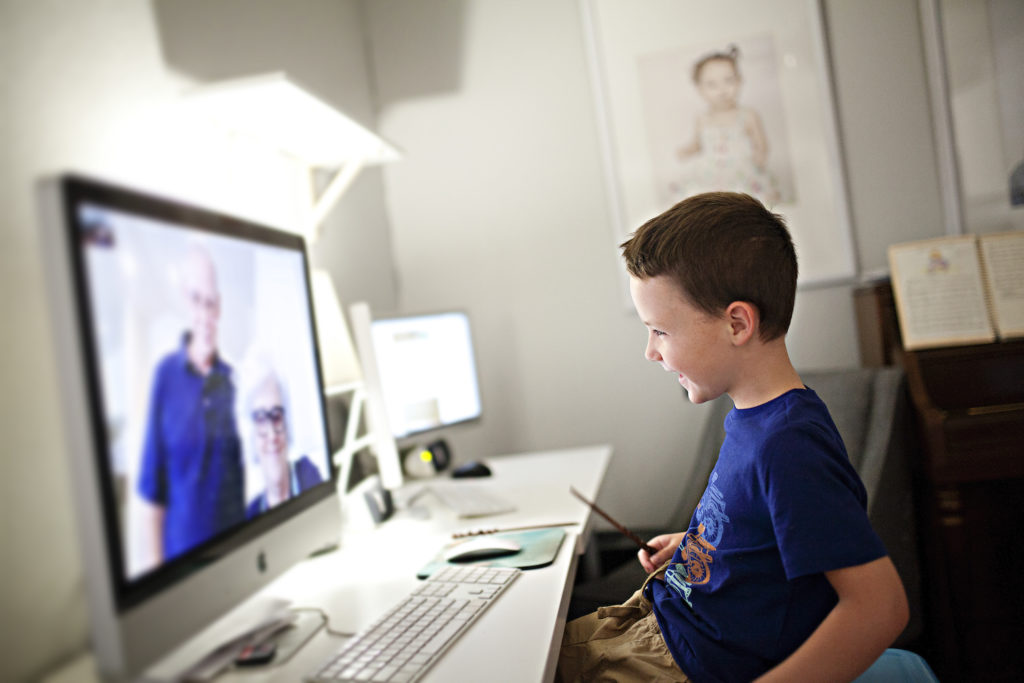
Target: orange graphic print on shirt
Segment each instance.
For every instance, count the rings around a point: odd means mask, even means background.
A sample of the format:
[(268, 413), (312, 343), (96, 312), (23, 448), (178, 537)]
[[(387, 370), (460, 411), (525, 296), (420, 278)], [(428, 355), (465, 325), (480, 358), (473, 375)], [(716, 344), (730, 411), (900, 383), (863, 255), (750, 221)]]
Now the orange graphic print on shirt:
[(665, 583), (691, 605), (690, 596), (693, 586), (706, 584), (710, 581), (714, 552), (730, 519), (725, 513), (725, 502), (722, 493), (715, 485), (718, 475), (714, 473), (694, 516), (698, 523), (697, 529), (686, 534), (680, 548), (681, 562), (669, 566), (665, 574)]
[(708, 582), (710, 578), (710, 566), (712, 562), (712, 552), (717, 549), (704, 538), (705, 527), (702, 522), (698, 527), (696, 534), (692, 532), (687, 533), (684, 543), (683, 553), (683, 562), (688, 581), (692, 585), (702, 585)]

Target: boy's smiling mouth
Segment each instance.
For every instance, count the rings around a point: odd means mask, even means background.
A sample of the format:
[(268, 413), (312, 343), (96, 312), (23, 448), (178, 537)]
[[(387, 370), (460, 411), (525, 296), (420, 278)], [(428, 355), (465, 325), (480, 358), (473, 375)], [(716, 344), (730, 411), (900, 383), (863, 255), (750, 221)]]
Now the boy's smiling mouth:
[(664, 371), (671, 373), (676, 374), (679, 380), (681, 381), (685, 378), (684, 374), (668, 366), (664, 363), (660, 363), (660, 364)]
[(668, 366), (664, 362), (660, 363), (660, 364), (664, 371), (675, 374), (677, 375), (677, 379), (680, 384), (684, 384), (687, 380), (686, 376), (682, 373)]

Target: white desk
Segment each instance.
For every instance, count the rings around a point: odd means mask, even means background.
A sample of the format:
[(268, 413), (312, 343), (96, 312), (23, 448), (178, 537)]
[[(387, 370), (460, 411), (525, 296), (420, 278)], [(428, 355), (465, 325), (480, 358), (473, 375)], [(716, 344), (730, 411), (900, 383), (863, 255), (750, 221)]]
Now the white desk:
[[(415, 575), (458, 530), (568, 522), (565, 539), (552, 566), (526, 570), (430, 670), (424, 680), (430, 683), (488, 680), (533, 682), (552, 681), (578, 559), (590, 534), (591, 510), (568, 493), (571, 485), (589, 497), (596, 498), (612, 454), (609, 445), (489, 458), (493, 477), (468, 479), (468, 483), (493, 489), (494, 493), (517, 504), (516, 512), (462, 521), (429, 494), (421, 495), (414, 503), (428, 508), (431, 517), (422, 520), (406, 509), (375, 530), (343, 535), (341, 550), (302, 562), (261, 591), (261, 595), (288, 599), (294, 607), (318, 607), (328, 613), (332, 630), (354, 633), (368, 624), (417, 586)], [(335, 651), (344, 640), (321, 631), (285, 664), (228, 671), (216, 681), (256, 683), (301, 680)], [(81, 662), (50, 679), (49, 683), (89, 680), (90, 664)], [(400, 494), (407, 496), (426, 482), (410, 481)]]

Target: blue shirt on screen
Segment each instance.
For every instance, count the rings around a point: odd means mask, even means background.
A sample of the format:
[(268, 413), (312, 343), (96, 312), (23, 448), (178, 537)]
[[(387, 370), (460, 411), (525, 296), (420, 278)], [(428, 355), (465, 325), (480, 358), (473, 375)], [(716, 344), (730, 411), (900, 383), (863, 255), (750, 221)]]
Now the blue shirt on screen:
[(234, 418), (235, 387), (230, 366), (217, 357), (207, 376), (201, 375), (187, 359), (187, 334), (181, 348), (163, 359), (159, 364), (154, 375), (138, 485), (139, 492), (147, 501), (164, 507), (163, 548), (165, 561), (185, 552), (222, 531), (244, 520), (244, 483), (241, 445)]
[(870, 562), (887, 554), (866, 515), (866, 492), (848, 457), (838, 432), (824, 404), (811, 389), (798, 389), (750, 409), (733, 409), (725, 419), (726, 437), (707, 487), (663, 581), (651, 581), (647, 589), (664, 638), (679, 667), (694, 681), (749, 681), (781, 661), (805, 641), (835, 605), (838, 599), (823, 572)]
[[(290, 465), (290, 495), (293, 497), (306, 490), (318, 484), (322, 481), (319, 471), (308, 456), (302, 456)], [(246, 518), (252, 518), (268, 510), (266, 492), (262, 491), (247, 505)]]

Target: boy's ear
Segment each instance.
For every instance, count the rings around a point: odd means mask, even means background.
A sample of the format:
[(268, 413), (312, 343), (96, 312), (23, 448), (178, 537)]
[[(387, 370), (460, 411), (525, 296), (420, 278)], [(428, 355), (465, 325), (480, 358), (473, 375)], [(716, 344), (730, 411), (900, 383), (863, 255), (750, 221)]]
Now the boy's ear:
[(734, 346), (743, 346), (756, 336), (759, 323), (759, 312), (756, 306), (748, 302), (742, 301), (735, 301), (728, 305), (725, 312), (725, 316), (730, 328), (730, 335)]

